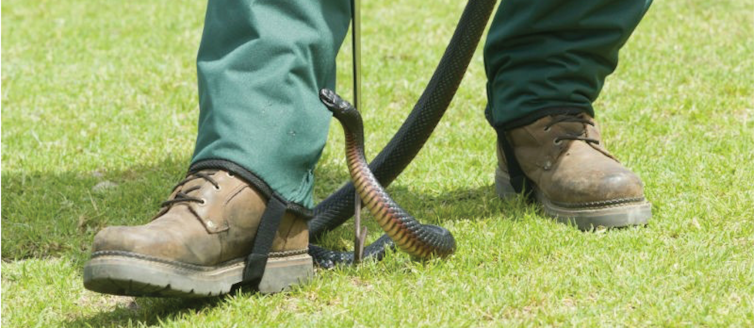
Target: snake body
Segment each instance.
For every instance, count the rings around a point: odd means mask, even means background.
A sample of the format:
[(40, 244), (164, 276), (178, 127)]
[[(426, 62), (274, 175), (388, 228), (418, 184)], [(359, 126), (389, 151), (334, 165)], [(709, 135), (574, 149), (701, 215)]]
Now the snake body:
[[(497, 0), (469, 0), (451, 39), (429, 83), (406, 120), (384, 149), (379, 153), (369, 165), (376, 180), (383, 186), (388, 186), (407, 166), (421, 149), (441, 119), (453, 98), (465, 74)], [(325, 233), (338, 227), (354, 214), (355, 190), (353, 183), (348, 183), (314, 207), (314, 217), (309, 222), (310, 239), (315, 240)], [(331, 251), (310, 243), (308, 252), (319, 266), (330, 267), (337, 263), (352, 263), (354, 253)], [(395, 246), (389, 237), (384, 236), (365, 248), (364, 257), (380, 260), (384, 255), (386, 249)]]
[[(370, 167), (382, 185), (387, 186), (403, 171), (421, 149), (441, 119), (453, 98), (464, 76), (497, 0), (469, 0), (463, 12), (452, 37), (437, 67), (426, 88), (403, 124), (395, 135), (380, 153), (370, 162)], [(354, 183), (348, 183), (321, 202), (314, 208), (314, 216), (309, 222), (310, 237), (313, 241), (325, 233), (338, 227), (354, 214)]]
[(333, 91), (323, 88), (320, 93), (320, 99), (341, 123), (345, 134), (347, 165), (356, 190), (364, 203), (386, 234), (401, 249), (413, 256), (424, 258), (432, 256), (438, 256), (443, 257), (451, 254), (455, 251), (456, 243), (451, 233), (442, 227), (421, 224), (396, 203), (387, 193), (377, 180), (369, 168), (364, 152), (364, 139), (362, 119), (358, 111), (349, 103), (341, 98)]

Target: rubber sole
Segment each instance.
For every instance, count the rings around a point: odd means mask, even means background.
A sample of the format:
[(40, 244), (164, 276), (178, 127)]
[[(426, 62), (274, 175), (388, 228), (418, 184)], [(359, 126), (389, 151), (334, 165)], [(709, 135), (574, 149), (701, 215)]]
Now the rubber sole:
[[(200, 266), (164, 260), (127, 252), (107, 251), (109, 252), (95, 252), (84, 268), (84, 287), (90, 290), (102, 293), (127, 296), (174, 297), (209, 297), (228, 293), (234, 288), (240, 286), (245, 265), (243, 257), (217, 266)], [(287, 290), (292, 286), (306, 282), (313, 276), (313, 260), (307, 253), (289, 256), (269, 258), (258, 291), (264, 294), (275, 293)]]
[[(645, 200), (598, 206), (573, 206), (565, 207), (554, 204), (534, 185), (533, 190), (536, 201), (541, 204), (546, 215), (562, 223), (576, 226), (581, 230), (592, 230), (600, 227), (613, 228), (642, 225), (646, 225), (652, 215), (650, 203)], [(514, 198), (517, 194), (511, 185), (508, 174), (497, 168), (495, 176), (496, 192), (500, 198), (505, 200)]]

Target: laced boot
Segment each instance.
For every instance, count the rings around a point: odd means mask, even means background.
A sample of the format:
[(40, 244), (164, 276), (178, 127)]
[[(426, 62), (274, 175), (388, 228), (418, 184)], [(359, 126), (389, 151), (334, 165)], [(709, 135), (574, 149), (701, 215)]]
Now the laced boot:
[[(602, 146), (599, 132), (592, 117), (584, 113), (547, 116), (525, 126), (509, 130), (506, 134), (515, 158), (526, 179), (525, 186), (532, 191), (535, 200), (541, 203), (545, 213), (561, 222), (574, 224), (584, 231), (601, 226), (608, 227), (619, 227), (646, 224), (651, 216), (651, 204), (644, 199), (642, 182), (634, 173), (625, 167)], [(501, 198), (507, 198), (515, 195), (503, 146), (498, 142), (498, 167), (496, 171), (496, 191)]]
[[(110, 294), (136, 296), (170, 296), (193, 297), (212, 296), (227, 293), (235, 286), (242, 282), (246, 259), (252, 248), (256, 232), (267, 202), (255, 188), (232, 174), (221, 170), (203, 170), (189, 175), (175, 187), (168, 200), (162, 203), (160, 212), (146, 225), (127, 227), (116, 226), (103, 229), (94, 238), (91, 260), (85, 265), (84, 284), (88, 290)], [(275, 236), (259, 288), (262, 293), (278, 292), (307, 279), (313, 274), (312, 258), (308, 255), (308, 228), (305, 220), (286, 211)]]

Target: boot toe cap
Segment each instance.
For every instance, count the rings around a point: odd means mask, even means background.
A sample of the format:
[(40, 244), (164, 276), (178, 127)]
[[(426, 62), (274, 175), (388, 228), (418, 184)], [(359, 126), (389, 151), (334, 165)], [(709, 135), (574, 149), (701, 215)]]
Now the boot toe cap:
[(596, 205), (639, 200), (643, 199), (643, 185), (639, 177), (629, 170), (617, 170), (609, 172), (602, 170), (591, 171), (582, 171), (578, 178), (570, 177), (567, 179), (554, 179), (552, 187), (546, 192), (551, 200), (559, 203), (570, 204), (592, 204)]
[[(138, 227), (130, 227), (112, 226), (101, 230), (94, 238), (92, 249), (93, 252), (104, 251), (113, 251), (136, 252), (137, 249), (144, 248), (144, 244), (152, 244), (143, 231), (134, 231)], [(150, 245), (146, 247), (148, 249)]]
[(95, 236), (92, 249), (93, 252), (110, 251), (126, 252), (162, 258), (171, 259), (176, 258), (176, 253), (182, 253), (176, 248), (185, 248), (182, 242), (178, 244), (168, 231), (158, 231), (151, 229), (146, 229), (142, 226), (130, 227), (114, 226), (103, 229)]
[(95, 236), (92, 249), (92, 253), (103, 252), (123, 252), (165, 260), (197, 265), (213, 265), (219, 261), (220, 249), (218, 239), (207, 235), (188, 235), (174, 229), (157, 229), (153, 226), (148, 225), (144, 226), (120, 226), (108, 227), (102, 230)]
[(601, 185), (602, 190), (605, 190), (607, 198), (643, 198), (643, 184), (637, 175), (630, 171), (626, 170), (625, 171), (618, 173), (605, 176), (599, 181)]

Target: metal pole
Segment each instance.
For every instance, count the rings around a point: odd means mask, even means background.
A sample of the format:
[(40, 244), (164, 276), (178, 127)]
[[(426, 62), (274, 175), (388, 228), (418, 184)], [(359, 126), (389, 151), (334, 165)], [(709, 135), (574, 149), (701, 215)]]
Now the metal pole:
[[(354, 105), (357, 110), (361, 110), (361, 36), (360, 0), (351, 0), (352, 8), (352, 52), (353, 74), (353, 95)], [(354, 223), (355, 227), (354, 250), (354, 264), (358, 264), (362, 260), (367, 231), (367, 228), (361, 226), (361, 210), (362, 202), (358, 193), (355, 193), (355, 202)]]
[(354, 107), (358, 110), (362, 110), (361, 105), (361, 28), (360, 5), (361, 0), (352, 0), (352, 43), (353, 77), (353, 91)]
[(362, 227), (361, 224), (361, 211), (362, 203), (360, 198), (358, 194), (356, 194), (355, 205), (354, 223), (355, 227), (354, 250), (354, 264), (360, 263), (363, 258), (364, 245), (366, 240), (367, 228), (366, 226)]

